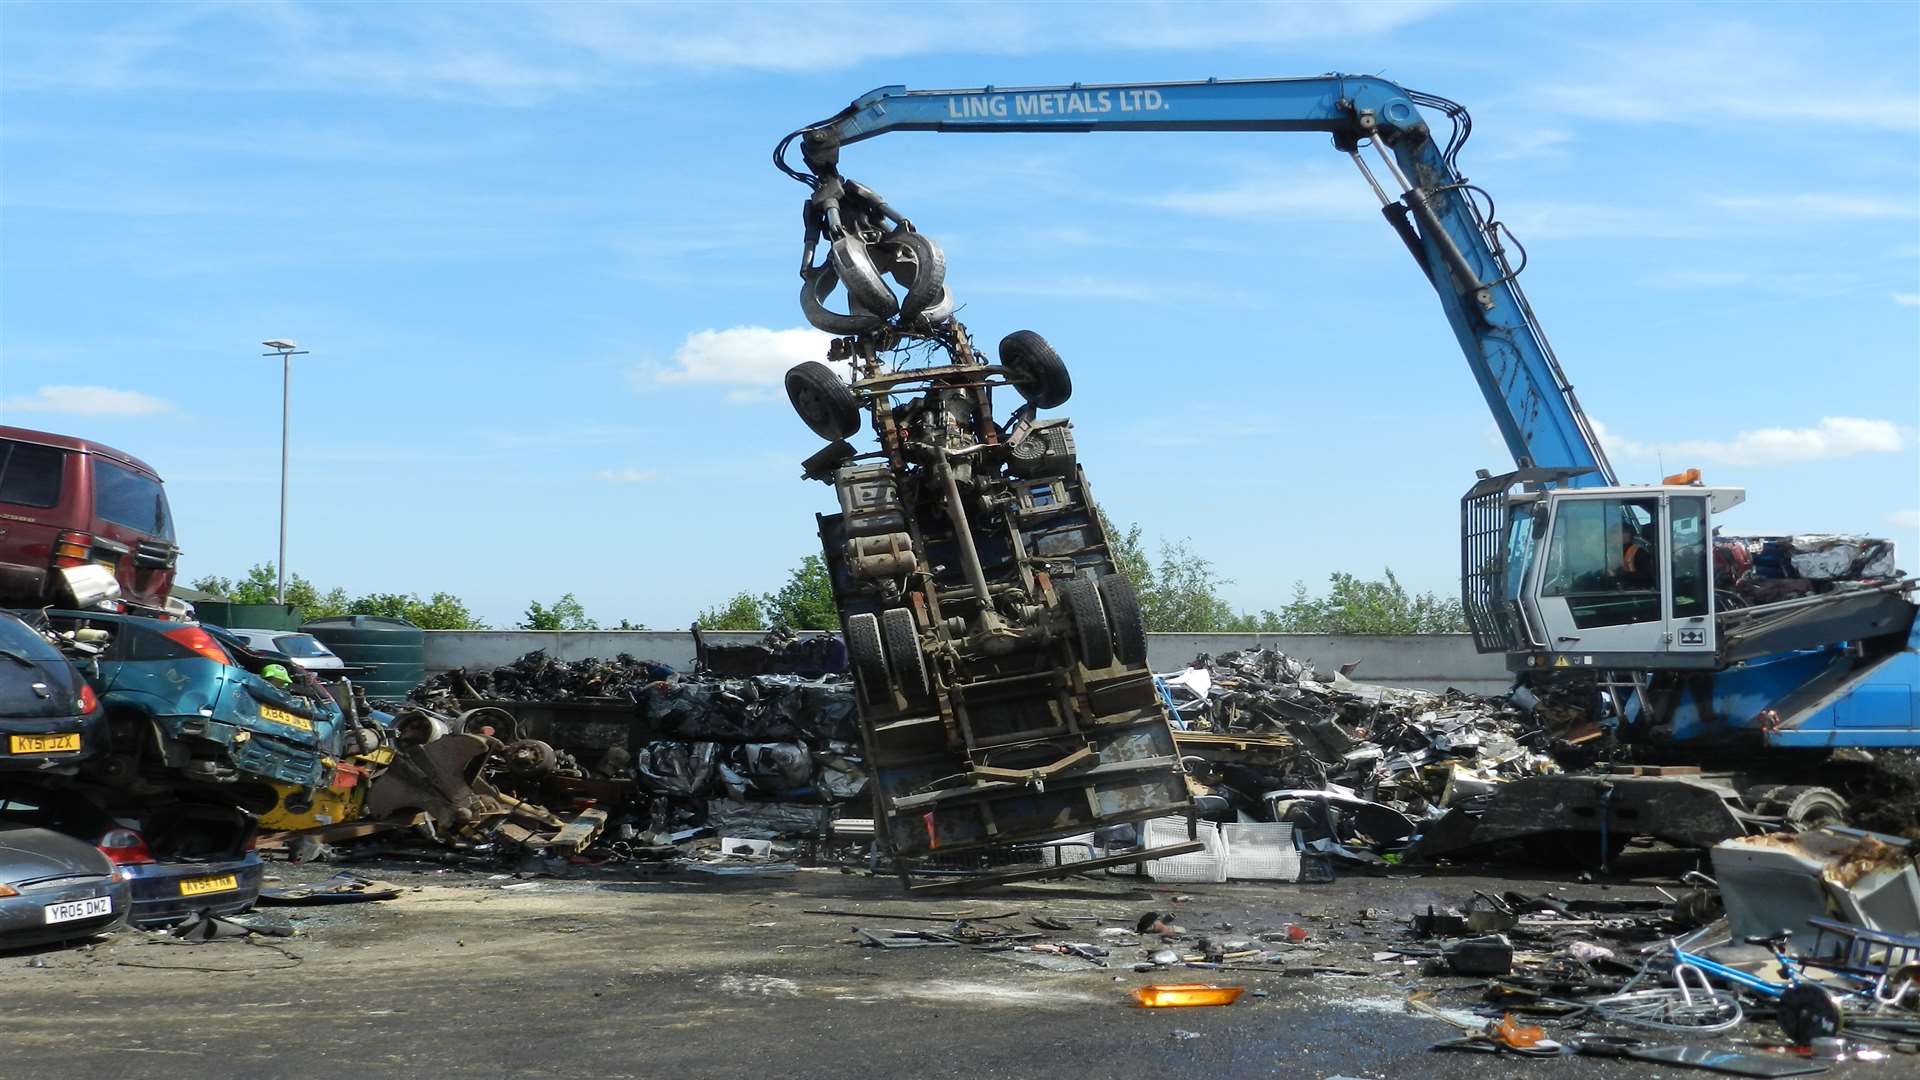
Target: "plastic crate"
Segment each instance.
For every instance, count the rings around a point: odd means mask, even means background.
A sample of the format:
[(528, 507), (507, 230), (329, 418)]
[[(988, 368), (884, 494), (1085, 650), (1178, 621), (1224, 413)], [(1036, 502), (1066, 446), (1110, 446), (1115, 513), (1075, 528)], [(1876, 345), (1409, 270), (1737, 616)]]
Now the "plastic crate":
[(1093, 833), (1084, 833), (1044, 842), (1043, 846), (1046, 865), (1058, 866), (1087, 861), (1104, 855), (1105, 851), (1097, 846)]
[(1226, 871), (1228, 879), (1295, 882), (1301, 879), (1302, 864), (1300, 854), (1295, 845), (1293, 824), (1289, 822), (1255, 822), (1223, 825), (1221, 831), (1227, 854)]
[[(1218, 826), (1209, 822), (1199, 822), (1194, 838), (1206, 846), (1202, 851), (1146, 861), (1146, 877), (1158, 882), (1179, 883), (1218, 883), (1227, 881), (1228, 848)], [(1141, 848), (1151, 848), (1188, 842), (1188, 823), (1186, 817), (1166, 817), (1148, 820), (1141, 825)], [(1138, 874), (1140, 863), (1109, 868), (1109, 874), (1131, 876)]]

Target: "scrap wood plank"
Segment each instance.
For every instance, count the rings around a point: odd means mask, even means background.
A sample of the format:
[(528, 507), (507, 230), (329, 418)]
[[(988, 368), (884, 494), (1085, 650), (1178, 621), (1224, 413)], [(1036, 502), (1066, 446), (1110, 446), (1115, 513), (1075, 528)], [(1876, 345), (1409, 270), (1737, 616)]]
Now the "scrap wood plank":
[(1225, 734), (1206, 732), (1174, 731), (1174, 740), (1183, 749), (1226, 749), (1244, 752), (1255, 751), (1284, 751), (1294, 749), (1298, 744), (1291, 736), (1275, 733), (1261, 734), (1251, 733)]
[(547, 849), (552, 852), (565, 855), (575, 854), (587, 848), (606, 826), (608, 819), (607, 810), (591, 808), (581, 812), (545, 841)]
[(281, 831), (261, 836), (258, 841), (259, 846), (268, 847), (282, 846), (297, 838), (312, 837), (324, 843), (365, 838), (414, 827), (426, 819), (425, 813), (417, 813), (407, 816), (374, 821), (363, 820), (317, 825), (302, 829)]

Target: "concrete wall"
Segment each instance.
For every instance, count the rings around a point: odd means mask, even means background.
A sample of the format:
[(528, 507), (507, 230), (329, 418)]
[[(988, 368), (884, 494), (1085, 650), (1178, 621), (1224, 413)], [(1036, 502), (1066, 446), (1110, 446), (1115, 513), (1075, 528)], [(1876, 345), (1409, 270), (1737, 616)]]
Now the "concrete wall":
[[(1217, 634), (1152, 634), (1150, 638), (1150, 666), (1160, 673), (1182, 668), (1200, 653), (1220, 654), (1261, 644), (1329, 670), (1349, 661), (1361, 661), (1353, 676), (1361, 681), (1438, 690), (1451, 686), (1482, 693), (1500, 693), (1511, 683), (1500, 655), (1478, 655), (1467, 635), (1367, 636)], [(695, 656), (691, 634), (680, 631), (426, 631), (425, 665), (429, 675), (457, 667), (488, 668), (503, 665), (527, 652), (542, 649), (555, 658), (567, 660), (628, 654), (690, 670)], [(707, 634), (713, 643), (754, 642), (765, 636), (760, 632), (715, 632)]]

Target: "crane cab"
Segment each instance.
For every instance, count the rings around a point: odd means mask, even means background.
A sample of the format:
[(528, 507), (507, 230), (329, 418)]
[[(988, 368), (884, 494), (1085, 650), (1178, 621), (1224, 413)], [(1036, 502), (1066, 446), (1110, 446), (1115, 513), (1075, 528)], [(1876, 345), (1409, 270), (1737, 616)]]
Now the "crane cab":
[(1525, 469), (1499, 476), (1483, 476), (1462, 500), (1463, 604), (1479, 651), (1507, 653), (1509, 669), (1572, 668), (1653, 670), (1710, 669), (1718, 664), (1713, 553), (1714, 516), (1744, 502), (1744, 489), (1684, 484), (1566, 487), (1579, 474), (1568, 470)]

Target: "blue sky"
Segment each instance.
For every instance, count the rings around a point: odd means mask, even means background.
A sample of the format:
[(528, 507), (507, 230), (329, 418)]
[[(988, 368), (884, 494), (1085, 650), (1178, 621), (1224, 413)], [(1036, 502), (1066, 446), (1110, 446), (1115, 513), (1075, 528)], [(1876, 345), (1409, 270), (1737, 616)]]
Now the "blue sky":
[[(1750, 490), (1728, 531), (1868, 531), (1920, 552), (1920, 13), (1916, 5), (1221, 4), (744, 6), (222, 4), (0, 6), (0, 419), (97, 438), (148, 459), (167, 477), (190, 577), (272, 558), (278, 507), (279, 369), (254, 343), (289, 336), (313, 351), (296, 362), (291, 566), (324, 586), (462, 594), (495, 625), (512, 624), (529, 601), (574, 591), (598, 619), (675, 626), (737, 589), (770, 590), (814, 543), (812, 515), (833, 505), (828, 489), (798, 481), (797, 462), (818, 446), (780, 394), (779, 373), (820, 350), (796, 307), (800, 188), (768, 164), (777, 138), (883, 83), (926, 88), (1365, 72), (1462, 101), (1476, 119), (1462, 162), (1533, 256), (1523, 283), (1624, 478), (1644, 482), (1689, 465)], [(1033, 327), (1072, 365), (1081, 459), (1110, 514), (1213, 557), (1244, 608), (1278, 605), (1297, 581), (1390, 566), (1419, 588), (1455, 589), (1457, 500), (1475, 470), (1508, 461), (1433, 296), (1348, 163), (1319, 136), (1234, 134), (1053, 136), (899, 134), (848, 149), (843, 171), (880, 190), (945, 247), (963, 319), (981, 340)]]

